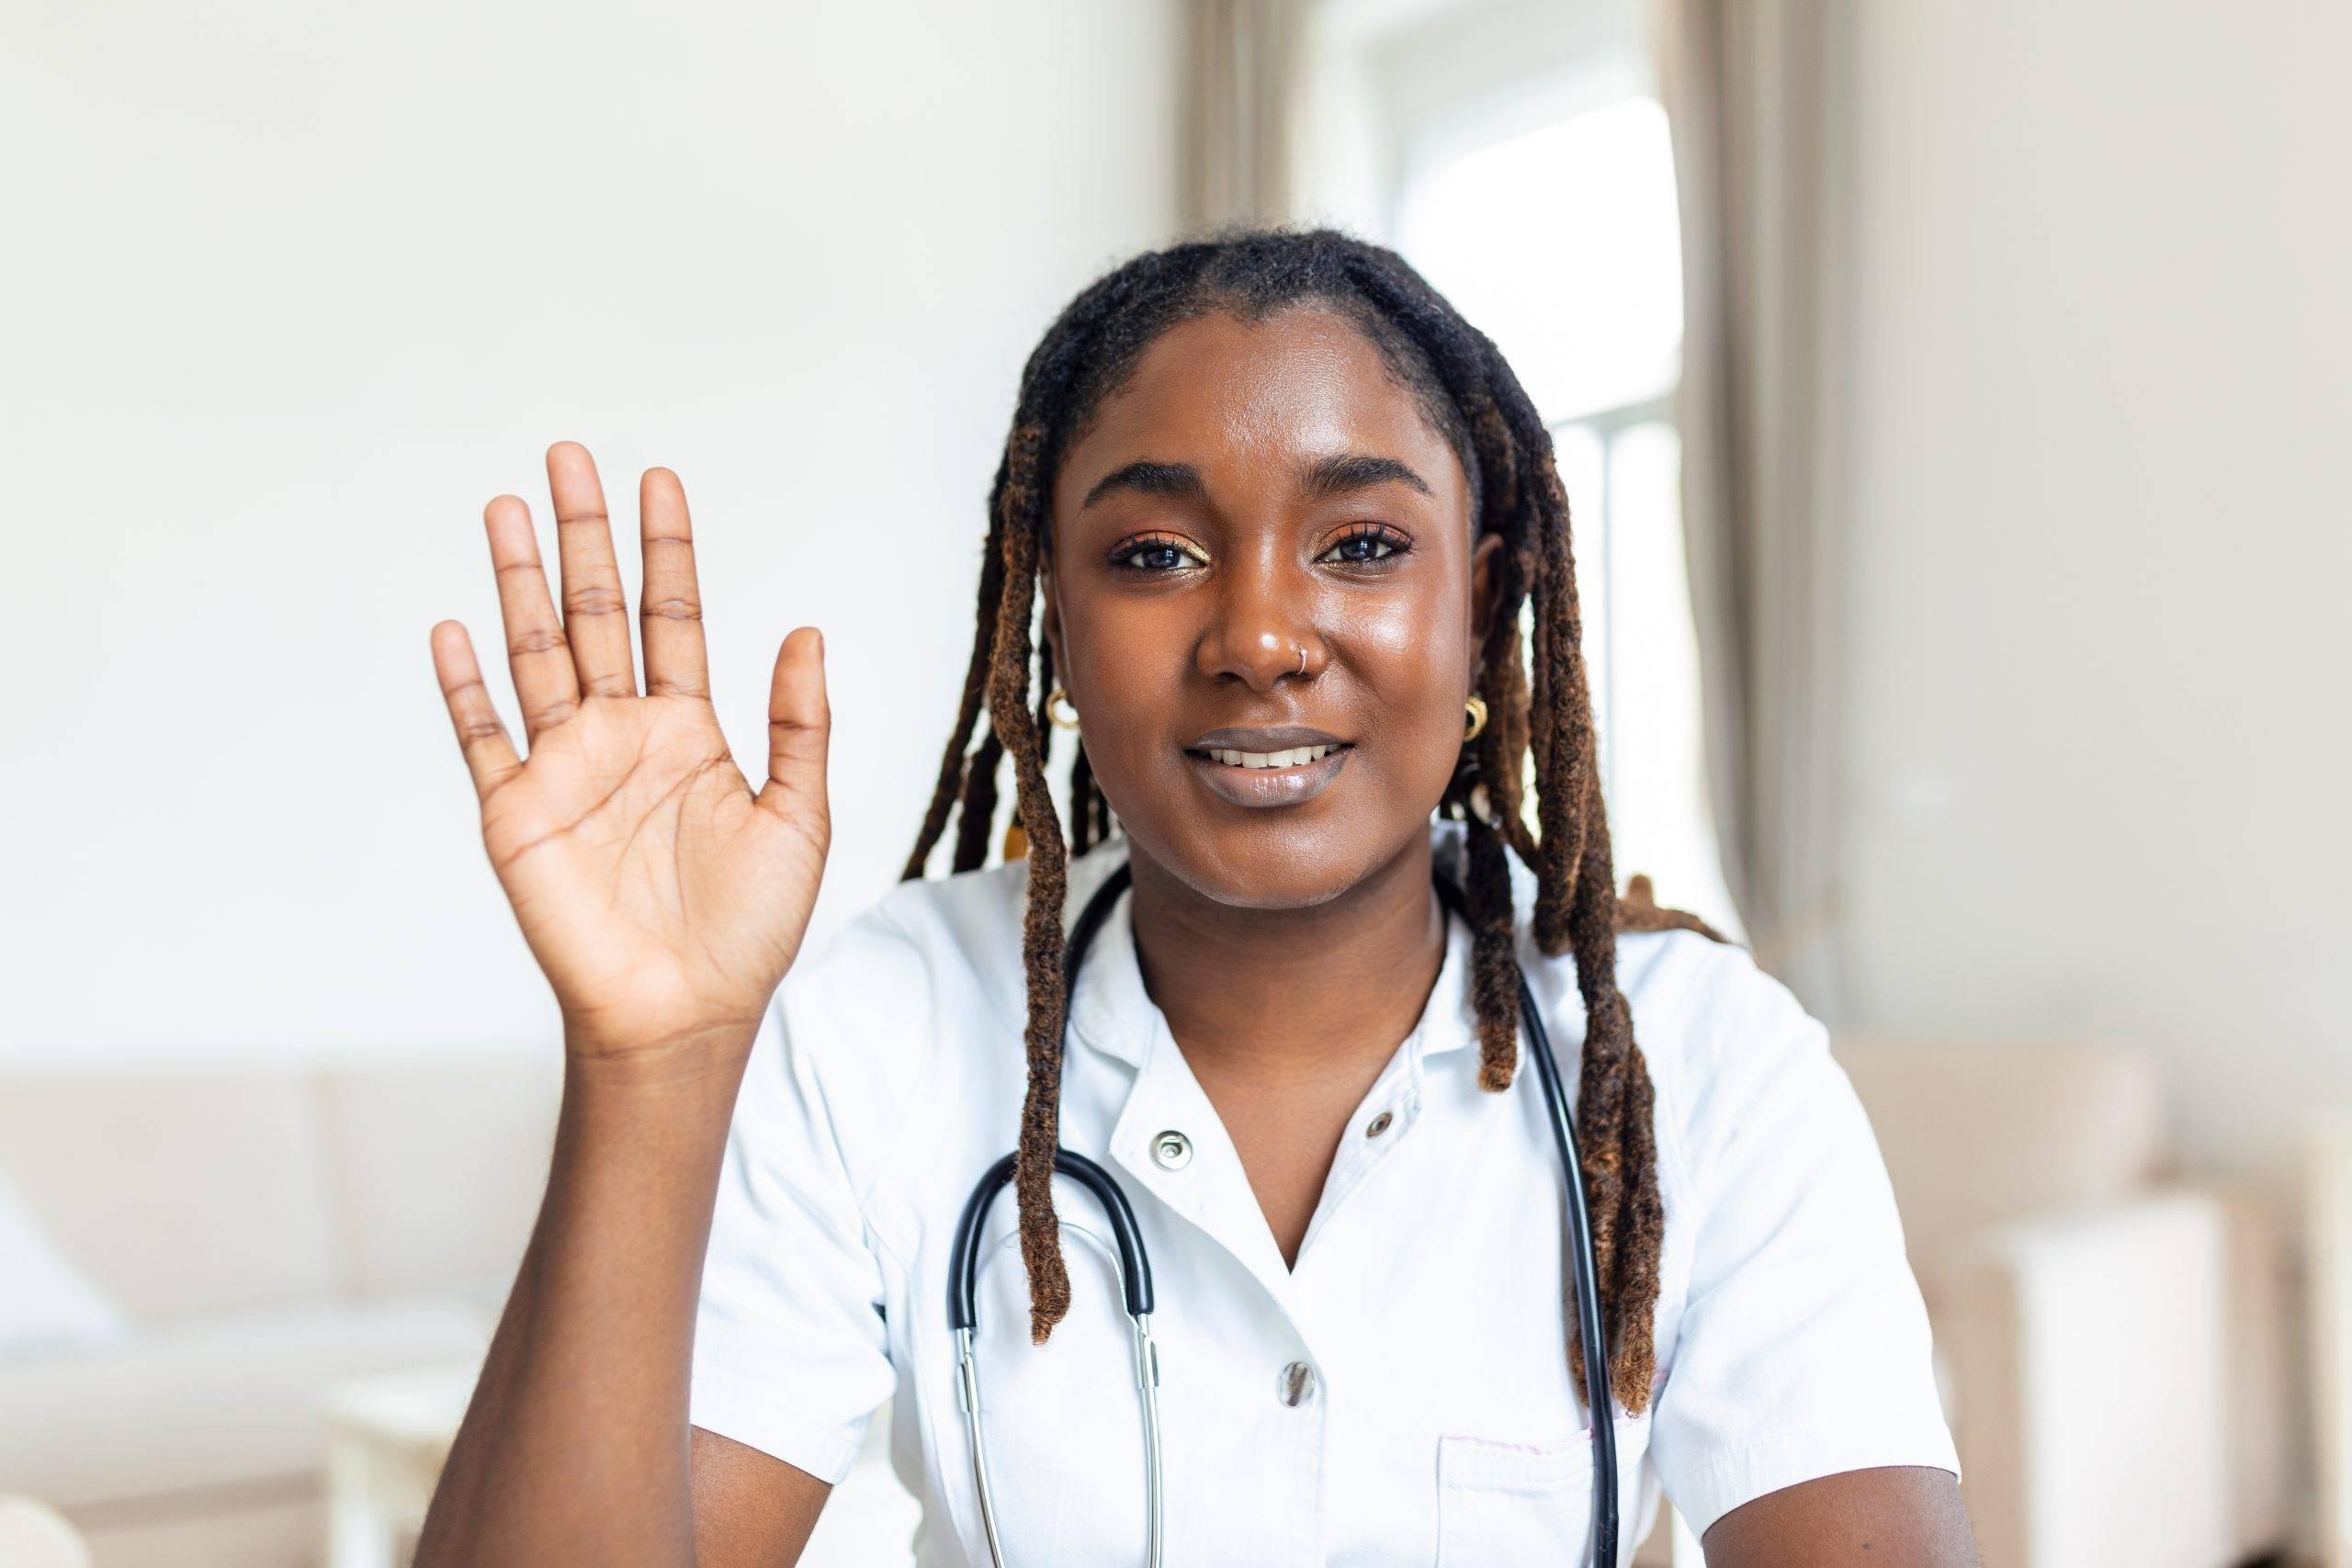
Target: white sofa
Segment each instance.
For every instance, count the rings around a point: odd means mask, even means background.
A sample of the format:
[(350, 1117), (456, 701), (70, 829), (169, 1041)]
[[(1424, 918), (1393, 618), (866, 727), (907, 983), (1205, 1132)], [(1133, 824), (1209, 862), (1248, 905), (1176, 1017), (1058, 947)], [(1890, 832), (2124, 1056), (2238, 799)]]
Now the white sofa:
[(85, 1542), (62, 1516), (34, 1499), (0, 1495), (0, 1563), (9, 1568), (93, 1568)]
[(479, 1357), (518, 1258), (544, 1179), (559, 1079), (553, 1050), (330, 1061), (236, 1054), (0, 1067), (0, 1170), (54, 1244), (130, 1319), (127, 1337), (29, 1359), (0, 1358), (0, 1492), (38, 1498), (60, 1509), (86, 1540), (96, 1568), (288, 1568), (317, 1562), (323, 1546), (322, 1391), (340, 1376)]
[[(29, 1360), (0, 1359), (0, 1490), (54, 1504), (87, 1539), (96, 1568), (288, 1568), (317, 1562), (322, 1540), (321, 1392), (339, 1376), (478, 1356), (511, 1277), (543, 1181), (560, 1074), (553, 1050), (310, 1064), (234, 1055), (74, 1068), (0, 1067), (0, 1169), (60, 1247), (130, 1314), (134, 1329), (119, 1342)], [(1987, 1568), (2218, 1568), (2286, 1540), (2291, 1495), (2280, 1260), (2268, 1205), (2255, 1196), (2172, 1180), (2160, 1079), (2149, 1056), (2132, 1051), (1845, 1040), (1838, 1047), (1887, 1156), (1924, 1293)], [(820, 1529), (827, 1561), (883, 1562), (911, 1525), (910, 1508), (874, 1445)]]
[(2174, 1171), (2161, 1077), (2152, 1055), (2138, 1049), (1848, 1039), (1836, 1049), (1873, 1122), (1904, 1217), (1907, 1248), (1930, 1313), (1943, 1391), (1986, 1568), (2221, 1568), (2285, 1546), (2293, 1533), (2299, 1420), (2288, 1382), (2292, 1343), (2281, 1232), (2273, 1198), (2255, 1189), (2182, 1181)]

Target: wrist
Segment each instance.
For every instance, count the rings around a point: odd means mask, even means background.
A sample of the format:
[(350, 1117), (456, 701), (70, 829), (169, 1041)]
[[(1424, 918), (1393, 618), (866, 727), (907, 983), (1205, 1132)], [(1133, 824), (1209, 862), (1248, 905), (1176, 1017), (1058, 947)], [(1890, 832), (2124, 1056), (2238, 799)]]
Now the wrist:
[(761, 1014), (748, 1017), (708, 1021), (675, 1032), (606, 1027), (567, 1017), (564, 1022), (567, 1080), (588, 1088), (633, 1092), (689, 1090), (720, 1082), (732, 1093), (761, 1026)]

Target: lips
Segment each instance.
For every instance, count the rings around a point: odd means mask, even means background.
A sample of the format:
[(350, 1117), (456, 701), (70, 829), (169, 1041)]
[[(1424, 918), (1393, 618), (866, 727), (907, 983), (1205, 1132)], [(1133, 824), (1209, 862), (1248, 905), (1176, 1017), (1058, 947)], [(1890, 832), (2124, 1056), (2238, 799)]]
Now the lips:
[(1190, 766), (1210, 792), (1231, 804), (1254, 808), (1300, 804), (1319, 795), (1344, 770), (1352, 744), (1320, 730), (1297, 725), (1270, 728), (1227, 728), (1203, 735), (1185, 750)]
[(1186, 750), (1204, 752), (1217, 750), (1235, 750), (1260, 752), (1318, 746), (1338, 746), (1347, 744), (1340, 738), (1309, 726), (1288, 725), (1276, 727), (1227, 727), (1206, 732), (1189, 744)]

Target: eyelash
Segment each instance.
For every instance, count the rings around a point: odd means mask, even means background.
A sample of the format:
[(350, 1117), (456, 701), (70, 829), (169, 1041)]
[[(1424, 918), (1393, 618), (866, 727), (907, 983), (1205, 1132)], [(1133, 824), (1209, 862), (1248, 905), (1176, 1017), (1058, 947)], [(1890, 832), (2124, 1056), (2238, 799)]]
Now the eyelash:
[(1173, 569), (1145, 567), (1133, 564), (1133, 558), (1158, 551), (1173, 551), (1191, 558), (1197, 565), (1206, 563), (1193, 547), (1181, 540), (1169, 536), (1154, 535), (1141, 536), (1122, 542), (1111, 551), (1110, 562), (1114, 570), (1143, 574), (1149, 574)]
[[(1207, 563), (1192, 546), (1170, 536), (1153, 535), (1123, 541), (1110, 552), (1109, 561), (1114, 570), (1142, 574), (1157, 574), (1179, 568), (1136, 565), (1136, 558), (1167, 550), (1191, 558), (1195, 565)], [(1357, 524), (1325, 551), (1322, 558), (1362, 541), (1380, 546), (1383, 553), (1334, 563), (1357, 566), (1381, 566), (1411, 550), (1411, 541), (1396, 530), (1376, 524)]]
[(1377, 524), (1358, 524), (1330, 547), (1326, 555), (1363, 540), (1385, 547), (1385, 553), (1341, 563), (1359, 566), (1385, 565), (1412, 549), (1411, 540), (1396, 530)]

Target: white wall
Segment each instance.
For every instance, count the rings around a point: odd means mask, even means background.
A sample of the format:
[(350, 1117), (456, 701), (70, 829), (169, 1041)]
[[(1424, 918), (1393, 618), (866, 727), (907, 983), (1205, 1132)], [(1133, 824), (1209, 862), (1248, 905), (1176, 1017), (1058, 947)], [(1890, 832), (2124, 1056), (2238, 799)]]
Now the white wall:
[(2352, 516), (2345, 464), (2352, 425), (2352, 206), (2344, 199), (2352, 7), (2285, 0), (2220, 6), (2109, 0), (1983, 0), (1973, 5), (1856, 6), (1854, 435), (1849, 477), (1856, 519), (1848, 966), (1857, 1024), (1986, 1034), (2083, 1033), (2154, 1042), (2168, 1057), (2190, 1153), (2226, 1166), (2279, 1165), (2310, 1107), (2351, 1097), (2352, 832), (2349, 829)]
[(658, 462), (681, 472), (696, 516), (717, 701), (748, 772), (763, 772), (764, 682), (778, 639), (802, 621), (825, 627), (832, 672), (836, 851), (818, 919), (827, 927), (876, 898), (897, 874), (926, 800), (968, 649), (983, 506), (1022, 358), (1061, 302), (1118, 256), (1165, 239), (1175, 214), (1175, 0), (588, 6), (422, 3), (360, 8), (265, 0), (227, 7), (18, 2), (0, 39), (0, 455), (6, 480), (0, 714), (0, 1048), (553, 1041), (554, 1013), (481, 852), (476, 811), (431, 673), (426, 630), (454, 614), (493, 660), (501, 643), (480, 511), (500, 491), (530, 499), (552, 561), (542, 453), (560, 437), (585, 441), (602, 466), (633, 592), (636, 477)]

